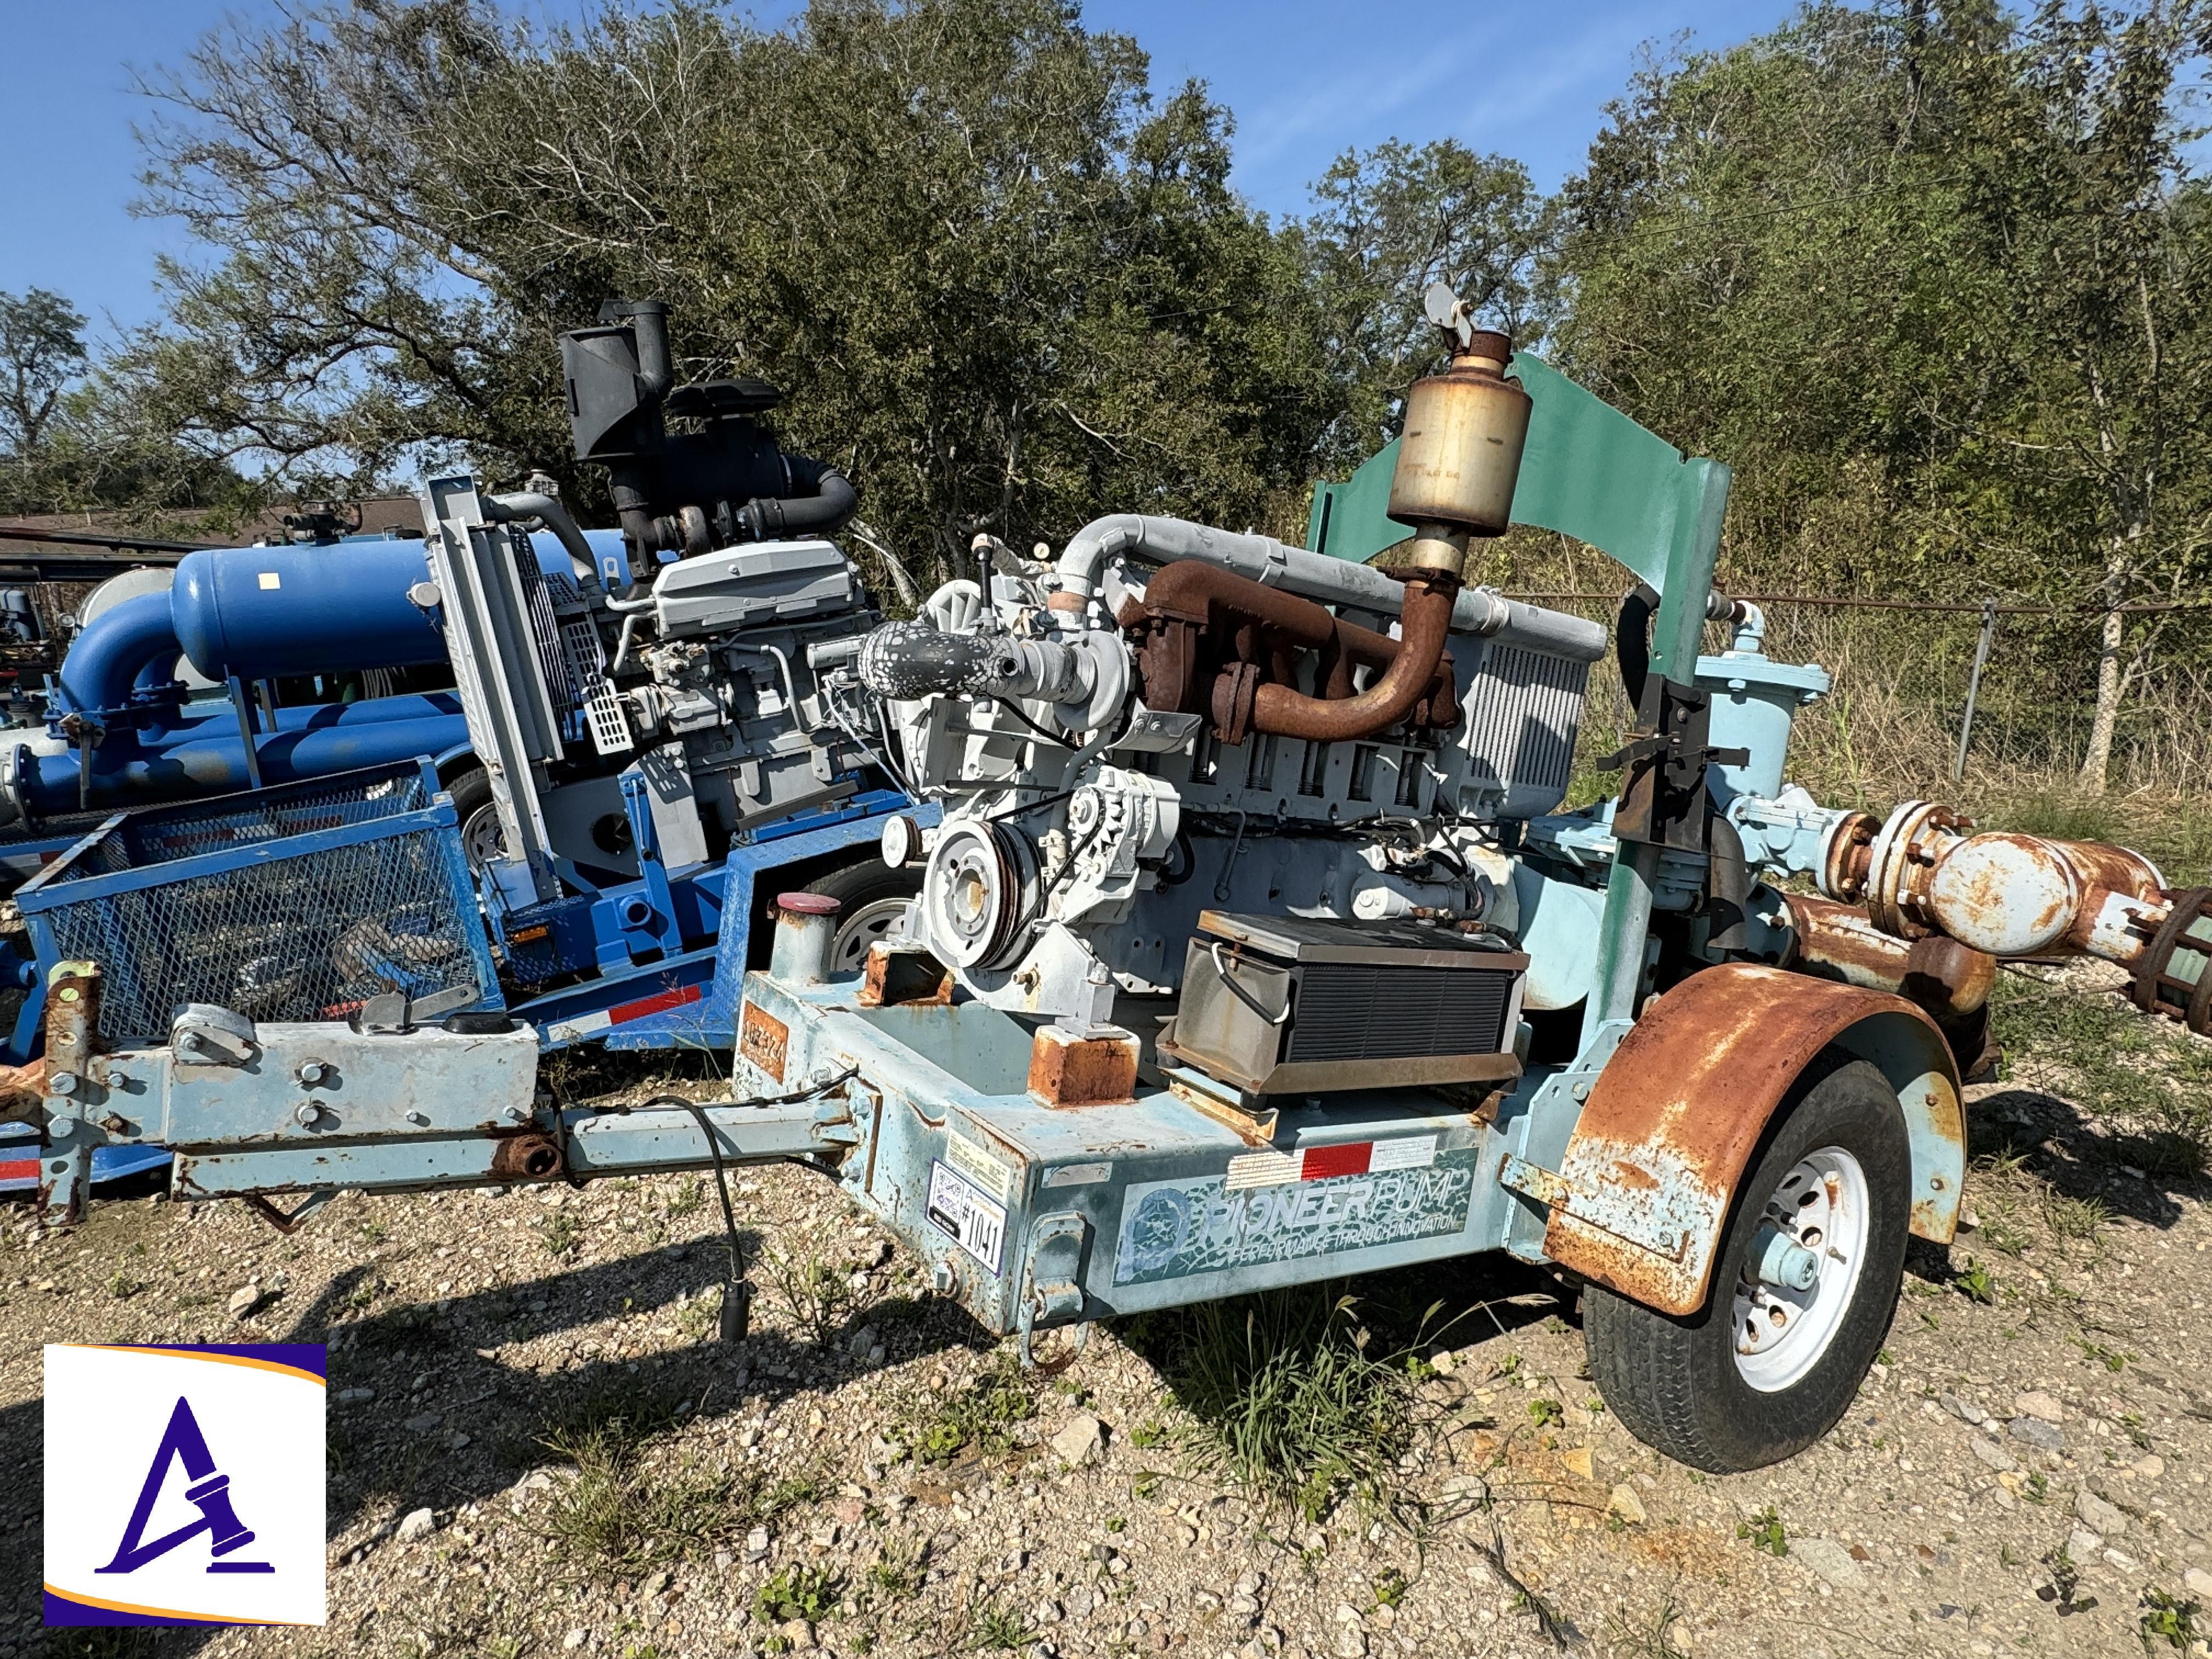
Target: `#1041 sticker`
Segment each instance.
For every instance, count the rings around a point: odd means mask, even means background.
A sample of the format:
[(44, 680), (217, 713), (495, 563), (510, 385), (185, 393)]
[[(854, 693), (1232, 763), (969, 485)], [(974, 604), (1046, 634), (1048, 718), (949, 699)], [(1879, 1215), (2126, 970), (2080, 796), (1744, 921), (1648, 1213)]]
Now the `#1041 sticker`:
[(933, 1161), (927, 1209), (927, 1218), (996, 1277), (1000, 1271), (1006, 1220), (1006, 1207), (988, 1196), (967, 1179), (941, 1162)]

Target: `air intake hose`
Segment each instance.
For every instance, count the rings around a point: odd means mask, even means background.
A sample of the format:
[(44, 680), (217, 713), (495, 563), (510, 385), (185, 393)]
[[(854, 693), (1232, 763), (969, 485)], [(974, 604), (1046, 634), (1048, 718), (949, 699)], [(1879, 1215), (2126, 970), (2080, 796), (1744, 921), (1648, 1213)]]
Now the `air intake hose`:
[(748, 502), (736, 515), (739, 523), (755, 539), (768, 540), (836, 534), (858, 512), (857, 489), (840, 471), (825, 463), (807, 457), (787, 453), (783, 457), (789, 492), (782, 498), (758, 497)]

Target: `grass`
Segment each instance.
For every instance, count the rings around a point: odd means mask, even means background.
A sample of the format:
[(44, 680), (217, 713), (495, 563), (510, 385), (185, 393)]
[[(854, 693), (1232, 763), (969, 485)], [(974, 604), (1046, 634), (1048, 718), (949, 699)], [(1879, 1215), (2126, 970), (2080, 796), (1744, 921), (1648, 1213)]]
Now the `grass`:
[(2008, 1067), (2021, 1081), (2063, 1096), (2088, 1112), (2112, 1121), (2121, 1130), (2107, 1144), (2112, 1158), (2161, 1176), (2191, 1180), (2204, 1174), (2212, 1152), (2212, 1048), (2161, 1020), (2148, 1019), (2118, 997), (2090, 995), (2039, 982), (2019, 973), (2000, 974), (1991, 1003), (1995, 1030), (2011, 1057)]
[(2139, 1632), (2146, 1651), (2151, 1650), (2154, 1643), (2162, 1642), (2172, 1650), (2185, 1650), (2202, 1635), (2197, 1621), (2203, 1608), (2197, 1600), (2179, 1598), (2158, 1590), (2148, 1589), (2142, 1595), (2143, 1609), (2139, 1620)]
[(555, 1494), (543, 1526), (554, 1557), (577, 1569), (609, 1576), (636, 1571), (653, 1563), (696, 1559), (732, 1534), (820, 1496), (819, 1482), (803, 1477), (771, 1481), (739, 1474), (692, 1456), (676, 1457), (660, 1441), (682, 1419), (678, 1402), (630, 1384), (614, 1382), (577, 1401), (539, 1437), (538, 1444), (574, 1467), (575, 1473)]
[(1314, 1285), (1148, 1316), (1133, 1324), (1130, 1338), (1164, 1374), (1184, 1419), (1170, 1433), (1185, 1460), (1200, 1469), (1217, 1473), (1261, 1499), (1314, 1521), (1348, 1498), (1382, 1510), (1394, 1508), (1398, 1463), (1415, 1445), (1425, 1408), (1412, 1370), (1426, 1316), (1400, 1342), (1378, 1341), (1355, 1301), (1335, 1287)]
[(564, 1211), (556, 1210), (539, 1219), (536, 1224), (547, 1253), (557, 1260), (565, 1259), (575, 1254), (581, 1243), (582, 1228), (576, 1219)]
[(970, 1647), (978, 1651), (1015, 1651), (1027, 1646), (1035, 1635), (1026, 1619), (1018, 1611), (994, 1601), (977, 1607), (971, 1620)]

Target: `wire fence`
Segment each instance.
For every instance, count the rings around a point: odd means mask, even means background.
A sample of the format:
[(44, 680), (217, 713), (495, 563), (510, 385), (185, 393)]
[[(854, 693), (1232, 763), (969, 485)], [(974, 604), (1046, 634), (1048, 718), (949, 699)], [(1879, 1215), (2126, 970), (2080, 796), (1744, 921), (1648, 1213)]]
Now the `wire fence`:
[[(1794, 738), (1793, 773), (1826, 797), (1877, 804), (1955, 785), (2000, 790), (2071, 786), (2089, 746), (2097, 669), (2096, 627), (2104, 609), (1986, 599), (1981, 602), (1736, 592), (1767, 612), (1766, 652), (1777, 660), (1818, 663), (1834, 677), (1832, 693), (1799, 717)], [(2196, 651), (2154, 652), (2135, 666), (2114, 738), (2109, 778), (2118, 789), (2197, 796), (2212, 782), (2212, 669)], [(1510, 596), (1611, 623), (1619, 593), (1512, 588)], [(1594, 729), (1626, 729), (1632, 714), (1613, 674), (1594, 679), (1588, 720)], [(2135, 603), (2119, 608), (2136, 630), (2212, 609), (2212, 600)], [(1729, 629), (1709, 629), (1707, 650), (1726, 649)]]

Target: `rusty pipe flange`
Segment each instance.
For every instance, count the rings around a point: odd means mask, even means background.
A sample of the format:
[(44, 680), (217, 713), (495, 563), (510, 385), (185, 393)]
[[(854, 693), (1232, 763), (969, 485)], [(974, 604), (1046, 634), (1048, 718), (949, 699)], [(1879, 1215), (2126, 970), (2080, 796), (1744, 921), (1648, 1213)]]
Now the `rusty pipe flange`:
[(1864, 899), (1875, 926), (1893, 936), (1916, 940), (1936, 931), (1924, 905), (1929, 875), (1943, 851), (1972, 827), (1970, 818), (1935, 803), (1908, 801), (1895, 808), (1869, 845)]
[(1864, 811), (1853, 811), (1844, 815), (1829, 828), (1821, 848), (1818, 886), (1824, 896), (1847, 904), (1856, 904), (1864, 893), (1869, 866), (1869, 848), (1881, 826), (1878, 819)]
[(562, 1146), (552, 1136), (538, 1130), (525, 1129), (495, 1138), (489, 1172), (494, 1180), (504, 1182), (559, 1179), (566, 1169)]
[[(2168, 914), (2138, 963), (2130, 996), (2140, 1009), (2181, 1022), (2200, 1036), (2212, 1036), (2212, 886), (2171, 891)], [(2179, 971), (2183, 965), (2195, 966), (2193, 977)]]

